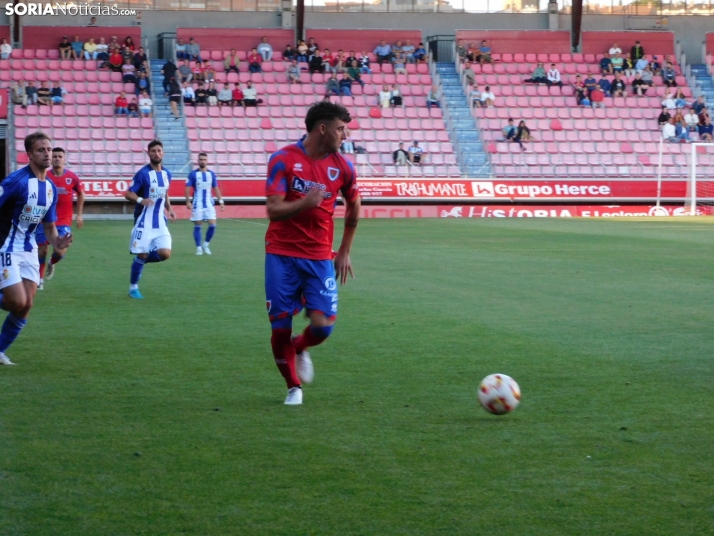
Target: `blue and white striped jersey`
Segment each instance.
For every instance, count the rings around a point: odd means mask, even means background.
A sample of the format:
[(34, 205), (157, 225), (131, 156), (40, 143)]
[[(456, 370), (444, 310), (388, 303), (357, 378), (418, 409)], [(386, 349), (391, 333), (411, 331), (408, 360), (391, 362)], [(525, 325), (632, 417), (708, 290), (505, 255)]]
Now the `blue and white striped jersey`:
[(43, 222), (51, 223), (57, 221), (56, 210), (57, 191), (55, 185), (49, 180), (39, 181), (29, 165), (14, 172), (5, 178), (0, 184), (0, 248), (0, 252), (31, 252), (37, 247), (35, 239), (35, 229)]
[(138, 171), (135, 175), (129, 190), (135, 193), (141, 198), (154, 200), (153, 206), (136, 205), (134, 214), (136, 227), (141, 228), (161, 229), (166, 228), (166, 218), (164, 214), (165, 204), (165, 198), (168, 192), (171, 179), (171, 175), (170, 171), (163, 169), (158, 172), (153, 169), (149, 163)]
[(214, 206), (214, 202), (211, 190), (217, 186), (217, 178), (215, 173), (210, 170), (202, 172), (197, 169), (190, 173), (186, 182), (186, 186), (194, 188), (193, 203), (193, 209), (205, 209)]

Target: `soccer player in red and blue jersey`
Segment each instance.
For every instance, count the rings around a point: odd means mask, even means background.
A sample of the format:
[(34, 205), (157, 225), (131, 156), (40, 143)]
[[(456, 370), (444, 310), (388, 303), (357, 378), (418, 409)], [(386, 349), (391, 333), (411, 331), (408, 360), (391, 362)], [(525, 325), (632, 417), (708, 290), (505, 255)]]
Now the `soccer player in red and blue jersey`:
[[(76, 174), (65, 168), (65, 152), (63, 148), (55, 147), (52, 151), (52, 169), (47, 171), (46, 177), (54, 184), (57, 190), (57, 197), (56, 210), (57, 216), (56, 227), (60, 237), (71, 233), (73, 210), (73, 199), (75, 192), (77, 196), (77, 228), (83, 228), (83, 215), (84, 195), (80, 181)], [(40, 266), (40, 283), (37, 290), (43, 290), (44, 279), (50, 280), (54, 274), (54, 265), (61, 261), (67, 249), (54, 249), (48, 266), (46, 263), (46, 258), (48, 251), (49, 242), (45, 235), (43, 226), (38, 226), (36, 232), (36, 240), (38, 247), (38, 254)]]
[[(285, 147), (272, 155), (269, 161), (266, 191), (267, 200), (266, 207), (270, 221), (266, 235), (265, 283), (267, 307), (272, 329), (271, 343), (275, 361), (287, 384), (288, 392), (285, 405), (302, 405), (302, 384), (312, 381), (314, 372), (307, 348), (318, 345), (329, 337), (336, 319), (338, 302), (337, 279), (344, 285), (349, 275), (355, 277), (349, 256), (359, 217), (360, 199), (354, 166), (339, 154), (339, 147), (346, 137), (345, 130), (351, 119), (347, 109), (340, 105), (322, 101), (311, 106), (305, 118), (307, 135), (298, 143)], [(343, 237), (339, 251), (335, 254), (332, 249), (334, 223), (333, 218), (338, 193), (342, 195), (346, 208)], [(300, 335), (292, 337), (292, 317), (300, 312), (304, 306), (311, 322)]]

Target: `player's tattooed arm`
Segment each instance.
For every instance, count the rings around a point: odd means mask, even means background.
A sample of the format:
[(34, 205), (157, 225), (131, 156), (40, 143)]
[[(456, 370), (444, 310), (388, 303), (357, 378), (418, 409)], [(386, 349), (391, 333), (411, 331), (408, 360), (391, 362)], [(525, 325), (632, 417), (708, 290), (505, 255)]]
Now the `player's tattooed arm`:
[(171, 205), (169, 196), (168, 191), (165, 196), (165, 209), (170, 219), (173, 221), (176, 219), (176, 216)]

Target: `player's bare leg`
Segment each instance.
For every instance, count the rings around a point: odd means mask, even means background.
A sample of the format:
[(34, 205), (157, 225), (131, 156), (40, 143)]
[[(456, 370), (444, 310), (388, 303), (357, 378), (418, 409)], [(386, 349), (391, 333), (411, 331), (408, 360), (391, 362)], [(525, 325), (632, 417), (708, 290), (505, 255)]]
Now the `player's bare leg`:
[(33, 304), (37, 286), (34, 281), (23, 279), (21, 282), (2, 289), (2, 301), (0, 301), (0, 307), (9, 313), (5, 320), (0, 331), (0, 365), (15, 365), (4, 353), (16, 339), (26, 324), (28, 316)]
[(38, 287), (39, 291), (44, 289), (44, 280), (46, 268), (46, 258), (48, 251), (48, 245), (39, 245), (38, 248), (39, 272), (40, 274), (40, 283)]

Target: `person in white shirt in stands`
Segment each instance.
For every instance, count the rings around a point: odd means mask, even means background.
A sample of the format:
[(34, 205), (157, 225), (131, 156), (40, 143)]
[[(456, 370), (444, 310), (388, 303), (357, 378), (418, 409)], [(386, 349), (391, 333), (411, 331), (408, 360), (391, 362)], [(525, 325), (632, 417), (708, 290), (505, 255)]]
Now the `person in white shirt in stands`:
[(495, 100), (495, 95), (491, 91), (489, 86), (486, 86), (485, 90), (481, 94), (481, 107), (493, 107)]
[(474, 83), (469, 94), (471, 105), (471, 107), (481, 108), (481, 93), (478, 88), (478, 84)]
[(101, 61), (105, 61), (109, 59), (108, 50), (108, 46), (105, 42), (105, 38), (101, 37), (99, 42), (96, 46), (96, 59)]
[(249, 106), (253, 107), (257, 107), (258, 103), (257, 94), (257, 90), (252, 86), (252, 82), (248, 80), (246, 88), (243, 90), (244, 98), (244, 104), (247, 108)]
[(688, 133), (687, 129), (683, 129), (678, 136), (674, 118), (670, 118), (667, 123), (665, 123), (662, 130), (662, 134), (665, 141), (678, 143), (679, 142), (684, 142), (688, 141)]
[(194, 106), (196, 105), (195, 98), (196, 98), (194, 89), (188, 82), (184, 82), (182, 88), (182, 95), (184, 104)]
[(622, 50), (620, 48), (617, 43), (613, 43), (612, 47), (609, 50), (610, 57), (617, 53), (622, 54)]
[(268, 42), (267, 37), (264, 36), (260, 44), (256, 47), (258, 52), (262, 57), (264, 61), (271, 61), (273, 56), (273, 50), (272, 46)]
[(666, 95), (665, 99), (661, 103), (663, 107), (665, 107), (669, 110), (673, 110), (677, 109), (676, 102), (673, 91), (667, 94)]
[(562, 87), (561, 75), (555, 64), (551, 64), (551, 67), (547, 74), (547, 85), (549, 86), (556, 85)]
[(379, 94), (379, 103), (382, 108), (390, 108), (391, 102), (392, 93), (388, 85), (385, 84)]
[(6, 38), (2, 38), (2, 44), (0, 44), (0, 58), (3, 59), (9, 59), (10, 56), (12, 52), (12, 47), (8, 42)]
[(409, 158), (412, 164), (416, 164), (421, 165), (423, 157), (425, 156), (423, 149), (419, 145), (419, 141), (415, 140), (412, 146), (410, 146), (408, 150), (409, 154)]
[(696, 132), (698, 130), (699, 116), (695, 113), (693, 109), (690, 109), (687, 115), (684, 116), (685, 122), (688, 130), (692, 132)]
[(143, 90), (140, 95), (138, 104), (140, 113), (142, 117), (151, 117), (153, 103), (146, 90)]

